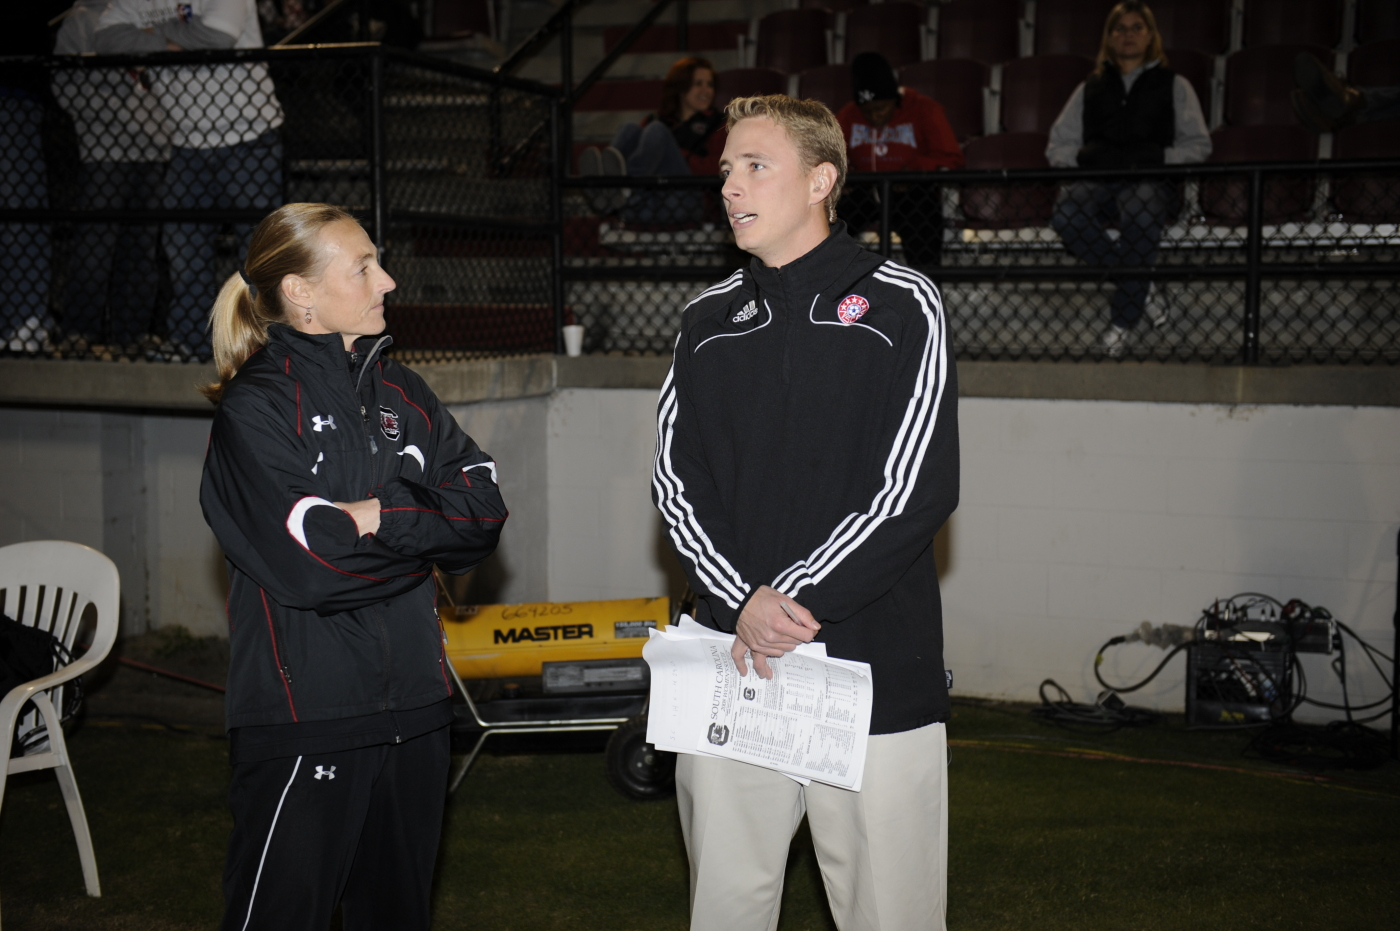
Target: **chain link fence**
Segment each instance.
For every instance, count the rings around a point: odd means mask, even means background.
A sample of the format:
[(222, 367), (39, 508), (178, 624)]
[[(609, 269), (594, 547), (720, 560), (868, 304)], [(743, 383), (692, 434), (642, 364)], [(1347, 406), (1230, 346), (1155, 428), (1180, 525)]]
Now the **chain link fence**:
[[(958, 357), (982, 360), (1082, 360), (1119, 359), (1219, 363), (1400, 364), (1400, 171), (1392, 162), (1357, 162), (1296, 165), (1204, 165), (1125, 173), (1059, 170), (850, 176), (839, 206), (839, 215), (869, 248), (926, 273), (941, 287)], [(668, 353), (686, 301), (748, 259), (734, 248), (718, 199), (719, 179), (585, 178), (565, 181), (565, 267), (568, 313), (585, 327), (585, 352)]]
[(366, 223), (398, 285), (388, 305), (396, 354), (422, 359), (554, 350), (558, 322), (551, 276), (557, 229), (549, 152), (557, 97), (546, 87), (371, 44), (342, 46), (27, 60), (33, 92), (0, 95), (0, 281), (9, 299), (0, 311), (0, 351), (14, 356), (202, 362), (211, 356), (206, 319), (219, 286), (240, 267), (253, 225), (285, 202), (316, 201), (346, 206)]
[[(7, 71), (30, 69), (29, 91), (0, 93), (0, 279), (0, 353), (35, 357), (184, 361), (208, 359), (207, 313), (218, 288), (239, 267), (252, 225), (282, 202), (321, 201), (347, 206), (366, 223), (399, 287), (389, 298), (389, 325), (400, 358), (427, 361), (557, 350), (561, 324), (583, 324), (585, 353), (668, 354), (687, 300), (749, 259), (734, 247), (715, 178), (564, 178), (552, 153), (564, 150), (558, 93), (551, 88), (372, 44), (108, 57), (6, 60)], [(926, 272), (942, 288), (958, 357), (983, 360), (1154, 360), (1163, 362), (1389, 364), (1400, 362), (1400, 170), (1392, 161), (1196, 165), (1126, 173), (1059, 170), (979, 171), (851, 176), (838, 213), (869, 248)]]

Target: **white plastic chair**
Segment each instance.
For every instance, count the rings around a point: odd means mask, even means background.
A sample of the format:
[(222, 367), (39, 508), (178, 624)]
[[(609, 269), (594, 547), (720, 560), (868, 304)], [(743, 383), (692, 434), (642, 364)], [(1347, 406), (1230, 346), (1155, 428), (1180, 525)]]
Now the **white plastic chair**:
[[(9, 774), (54, 768), (77, 842), (87, 894), (101, 896), (95, 856), (83, 806), (70, 762), (60, 722), (64, 684), (96, 667), (107, 655), (115, 641), (118, 626), (119, 574), (113, 562), (97, 550), (72, 542), (50, 540), (21, 543), (0, 548), (0, 611), (21, 623), (47, 630), (71, 651), (85, 610), (90, 603), (96, 608), (96, 628), (91, 646), (81, 657), (49, 674), (16, 687), (0, 700), (0, 728), (7, 765), (0, 772), (0, 806), (3, 806), (5, 782)], [(13, 737), (31, 732), (42, 723), (47, 735), (20, 757), (8, 758)], [(35, 709), (19, 720), (20, 709), (31, 700)]]

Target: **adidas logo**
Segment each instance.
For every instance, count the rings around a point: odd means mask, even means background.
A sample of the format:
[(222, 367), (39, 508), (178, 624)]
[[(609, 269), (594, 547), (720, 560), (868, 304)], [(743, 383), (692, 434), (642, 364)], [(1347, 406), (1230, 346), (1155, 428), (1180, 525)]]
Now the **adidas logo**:
[(736, 316), (732, 318), (732, 322), (737, 323), (742, 323), (752, 318), (758, 313), (755, 301), (750, 300)]

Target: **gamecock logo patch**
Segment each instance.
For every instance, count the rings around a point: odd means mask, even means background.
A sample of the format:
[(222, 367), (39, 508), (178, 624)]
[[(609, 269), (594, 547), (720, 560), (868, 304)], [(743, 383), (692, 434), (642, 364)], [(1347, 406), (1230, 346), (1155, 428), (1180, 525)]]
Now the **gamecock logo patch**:
[(837, 315), (841, 322), (846, 325), (854, 324), (869, 311), (870, 305), (867, 299), (858, 295), (852, 294), (842, 299), (837, 308)]
[(381, 429), (385, 437), (391, 441), (397, 441), (400, 436), (400, 424), (399, 415), (391, 409), (381, 406), (379, 410)]

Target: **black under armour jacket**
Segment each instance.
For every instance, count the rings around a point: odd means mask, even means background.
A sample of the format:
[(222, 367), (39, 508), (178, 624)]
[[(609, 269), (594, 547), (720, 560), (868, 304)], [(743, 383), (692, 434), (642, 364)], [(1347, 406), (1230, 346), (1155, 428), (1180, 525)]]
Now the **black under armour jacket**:
[[(254, 354), (227, 384), (216, 412), (202, 480), (200, 505), (228, 560), (231, 657), (226, 700), (228, 728), (324, 721), (419, 709), (451, 696), (432, 573), (434, 563), (451, 573), (466, 572), (493, 552), (507, 514), (496, 481), (495, 463), (465, 434), (418, 375), (378, 353), (387, 337), (359, 339), (353, 363), (339, 334), (315, 336), (274, 324), (268, 345)], [(360, 536), (353, 518), (334, 504), (373, 497), (382, 503), (378, 533)]]
[(959, 480), (955, 370), (939, 293), (925, 276), (864, 250), (838, 224), (820, 247), (778, 270), (758, 261), (704, 292), (685, 309), (672, 367), (660, 397), (653, 495), (693, 589), (700, 595), (699, 622), (731, 633), (748, 598), (764, 583), (806, 606), (823, 625), (819, 636), (831, 655), (870, 663), (876, 691), (871, 733), (896, 733), (947, 719), (949, 705), (944, 673), (941, 610), (932, 546), (935, 534), (957, 505)]

